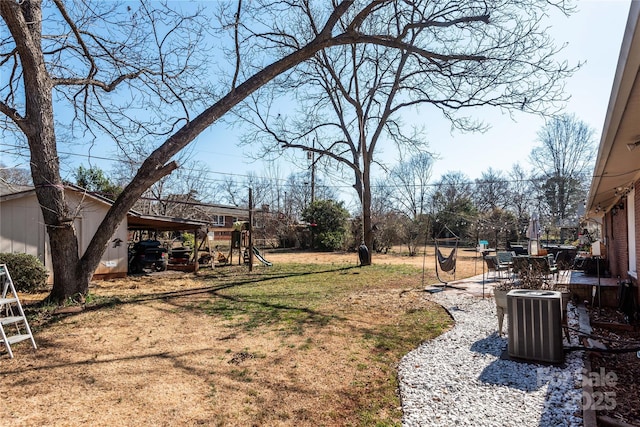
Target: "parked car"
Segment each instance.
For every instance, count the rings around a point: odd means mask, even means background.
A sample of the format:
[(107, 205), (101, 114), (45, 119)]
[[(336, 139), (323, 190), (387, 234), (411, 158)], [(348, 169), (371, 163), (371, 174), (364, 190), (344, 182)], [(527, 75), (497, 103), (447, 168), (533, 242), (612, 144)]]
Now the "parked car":
[(143, 240), (134, 244), (129, 250), (128, 269), (129, 273), (141, 273), (146, 269), (150, 269), (153, 271), (163, 271), (167, 270), (167, 252), (166, 248), (162, 247), (160, 242), (156, 240)]

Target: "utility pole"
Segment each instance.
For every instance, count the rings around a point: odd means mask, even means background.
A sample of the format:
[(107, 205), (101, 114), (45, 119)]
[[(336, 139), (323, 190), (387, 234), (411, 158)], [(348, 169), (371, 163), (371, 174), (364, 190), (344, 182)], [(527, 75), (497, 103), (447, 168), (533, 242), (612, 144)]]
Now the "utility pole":
[(315, 199), (315, 146), (316, 138), (314, 137), (312, 141), (312, 146), (313, 150), (311, 152), (311, 203), (313, 203)]
[(249, 272), (251, 272), (253, 268), (253, 238), (252, 240), (253, 234), (253, 205), (252, 188), (249, 188), (249, 237), (248, 241), (249, 263)]

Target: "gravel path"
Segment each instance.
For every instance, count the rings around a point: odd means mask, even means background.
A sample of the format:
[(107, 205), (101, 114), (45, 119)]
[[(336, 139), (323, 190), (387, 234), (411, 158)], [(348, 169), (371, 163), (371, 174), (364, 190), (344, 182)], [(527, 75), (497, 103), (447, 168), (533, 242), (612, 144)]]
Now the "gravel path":
[[(426, 342), (403, 358), (399, 367), (399, 379), (403, 413), (403, 426), (515, 426), (519, 427), (536, 426), (582, 426), (581, 403), (582, 354), (578, 352), (568, 353), (564, 365), (559, 367), (503, 360), (499, 358), (507, 346), (507, 338), (498, 336), (495, 302), (492, 298), (483, 299), (446, 291), (428, 296), (449, 310), (455, 319), (456, 325), (452, 330), (431, 341)], [(576, 316), (573, 307), (569, 303), (569, 324), (574, 326)], [(503, 330), (507, 330), (507, 316)]]

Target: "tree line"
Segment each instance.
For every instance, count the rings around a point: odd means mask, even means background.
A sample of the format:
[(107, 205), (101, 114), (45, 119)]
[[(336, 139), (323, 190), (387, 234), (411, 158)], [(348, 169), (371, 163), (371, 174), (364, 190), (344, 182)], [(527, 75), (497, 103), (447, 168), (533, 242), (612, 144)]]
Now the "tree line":
[[(521, 241), (532, 213), (538, 213), (544, 229), (554, 240), (569, 243), (576, 238), (572, 233), (563, 234), (561, 230), (579, 227), (579, 214), (590, 179), (595, 146), (592, 129), (574, 116), (564, 115), (551, 120), (539, 132), (539, 144), (532, 150), (528, 165), (538, 173), (527, 173), (519, 162), (507, 171), (488, 169), (477, 179), (471, 180), (461, 172), (450, 172), (435, 180), (431, 172), (437, 158), (429, 153), (421, 153), (392, 167), (385, 177), (377, 179), (372, 186), (372, 222), (375, 229), (372, 250), (381, 251), (395, 245), (406, 245), (410, 254), (415, 254), (419, 246), (449, 230), (470, 244), (476, 244), (478, 239), (489, 240), (493, 246), (504, 246), (509, 241)], [(321, 175), (312, 178), (310, 172), (294, 173), (283, 179), (250, 173), (240, 179), (228, 177), (212, 185), (206, 165), (188, 161), (185, 167), (155, 183), (144, 194), (133, 208), (143, 213), (202, 220), (209, 219), (201, 204), (224, 204), (242, 207), (248, 207), (248, 189), (252, 188), (255, 205), (260, 212), (261, 235), (255, 237), (286, 245), (301, 244), (291, 228), (302, 223), (320, 223), (325, 234), (309, 244), (320, 249), (356, 249), (362, 240), (360, 213), (357, 209), (350, 213), (339, 203), (325, 203), (339, 200), (342, 192), (337, 186), (327, 185)], [(107, 172), (99, 168), (78, 166), (73, 175), (74, 183), (92, 192), (114, 199), (122, 190), (123, 177), (118, 176), (118, 170)], [(15, 184), (29, 184), (28, 172), (5, 167), (0, 173), (0, 178)], [(329, 215), (355, 219), (351, 227), (334, 220), (327, 223), (319, 218)], [(563, 158), (564, 170), (553, 159)]]
[[(114, 230), (128, 212), (154, 184), (178, 170), (189, 145), (210, 126), (223, 120), (245, 119), (255, 131), (245, 142), (263, 147), (264, 158), (299, 149), (311, 154), (315, 165), (339, 168), (351, 181), (360, 203), (362, 239), (371, 248), (374, 236), (371, 165), (376, 165), (379, 145), (388, 140), (408, 159), (425, 150), (424, 130), (404, 125), (401, 111), (418, 109), (464, 130), (481, 130), (484, 125), (465, 113), (481, 106), (549, 115), (559, 111), (565, 97), (562, 82), (578, 68), (557, 60), (558, 49), (546, 33), (542, 17), (552, 12), (571, 14), (568, 2), (543, 0), (469, 1), (448, 2), (381, 0), (372, 2), (351, 0), (330, 3), (269, 1), (174, 4), (143, 2), (137, 5), (83, 0), (76, 2), (29, 0), (0, 3), (3, 30), (0, 66), (4, 79), (0, 88), (1, 129), (25, 146), (30, 155), (30, 172), (49, 235), (51, 250), (59, 255), (53, 265), (54, 284), (51, 299), (59, 302), (76, 293), (84, 293)], [(108, 139), (114, 149), (136, 166), (84, 252), (80, 253), (61, 174), (58, 147), (60, 139), (96, 144)], [(558, 177), (555, 181), (546, 180), (545, 192), (566, 194), (567, 183)], [(278, 111), (284, 101), (294, 106), (293, 112)]]

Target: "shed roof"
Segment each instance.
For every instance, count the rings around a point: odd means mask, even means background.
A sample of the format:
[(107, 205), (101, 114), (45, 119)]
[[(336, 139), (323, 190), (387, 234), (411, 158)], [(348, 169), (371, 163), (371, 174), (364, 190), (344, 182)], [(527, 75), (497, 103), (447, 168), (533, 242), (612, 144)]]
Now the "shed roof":
[(202, 221), (189, 220), (185, 219), (150, 215), (145, 215), (132, 211), (130, 211), (127, 215), (128, 230), (143, 230), (152, 229), (158, 231), (171, 231), (192, 230), (196, 230), (203, 227), (206, 227), (207, 223)]
[(2, 196), (33, 190), (32, 186), (21, 185), (17, 185), (4, 182), (4, 181), (0, 180), (0, 196)]
[[(127, 223), (129, 229), (152, 229), (158, 231), (169, 231), (192, 230), (207, 226), (206, 222), (185, 219), (151, 215), (145, 215), (132, 210), (127, 213)], [(3, 184), (5, 185), (0, 185), (0, 198), (3, 200), (9, 200), (24, 197), (33, 194), (36, 189), (32, 186), (16, 186)], [(113, 201), (107, 198), (87, 191), (80, 187), (73, 185), (65, 185), (65, 189), (80, 193), (91, 198), (107, 205), (111, 205)]]

